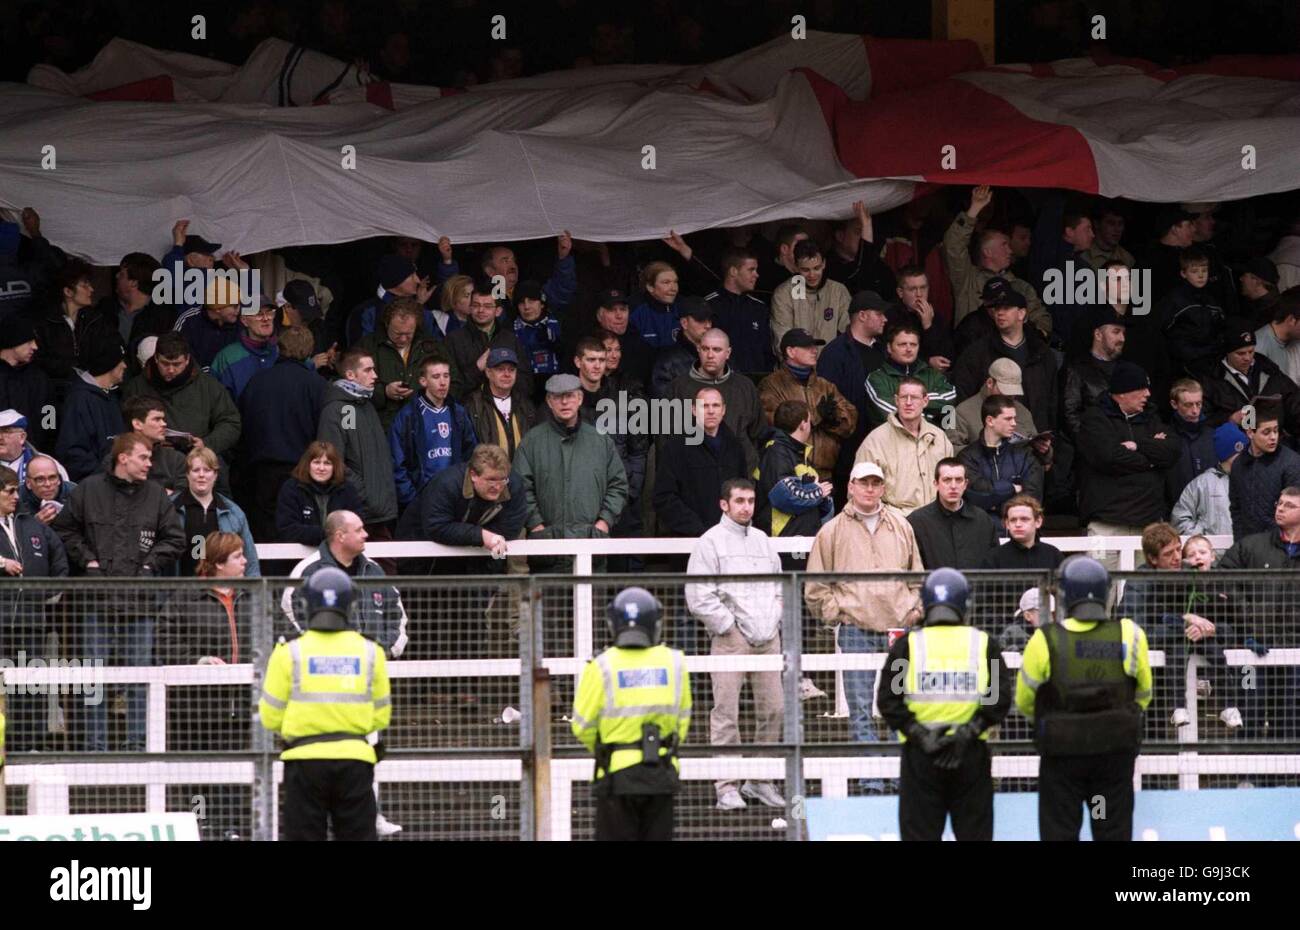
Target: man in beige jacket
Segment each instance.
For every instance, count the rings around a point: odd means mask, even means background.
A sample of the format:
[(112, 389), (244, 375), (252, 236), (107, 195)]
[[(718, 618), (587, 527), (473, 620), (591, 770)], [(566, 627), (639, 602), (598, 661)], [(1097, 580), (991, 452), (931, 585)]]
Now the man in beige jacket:
[(826, 263), (818, 245), (810, 238), (795, 244), (793, 255), (798, 273), (775, 288), (772, 298), (770, 323), (773, 353), (782, 358), (781, 341), (786, 332), (793, 328), (800, 328), (828, 343), (848, 328), (851, 297), (845, 285), (826, 277)]
[(926, 386), (920, 379), (909, 376), (900, 380), (895, 397), (896, 413), (890, 414), (886, 422), (869, 433), (856, 454), (855, 463), (873, 462), (883, 471), (885, 503), (902, 511), (906, 515), (935, 499), (936, 493), (933, 478), (938, 461), (953, 455), (952, 443), (941, 429), (924, 419), (923, 412), (929, 400)]
[[(924, 567), (911, 526), (897, 512), (883, 504), (885, 484), (882, 470), (875, 462), (863, 461), (856, 463), (849, 478), (847, 507), (818, 531), (809, 558), (807, 573), (920, 572)], [(918, 594), (919, 581), (911, 583), (890, 576), (882, 580), (806, 582), (805, 599), (813, 615), (828, 627), (838, 626), (838, 645), (842, 653), (888, 653), (888, 629), (912, 626), (921, 616)], [(846, 670), (843, 675), (852, 739), (861, 742), (878, 740), (871, 714), (876, 672), (872, 670)], [(872, 779), (862, 785), (870, 793), (883, 793), (883, 783)]]

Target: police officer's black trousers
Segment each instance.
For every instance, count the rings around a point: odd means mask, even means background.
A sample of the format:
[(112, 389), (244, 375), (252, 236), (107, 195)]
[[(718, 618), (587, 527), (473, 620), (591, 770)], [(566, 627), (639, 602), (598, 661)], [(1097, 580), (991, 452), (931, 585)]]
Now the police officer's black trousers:
[(674, 820), (674, 794), (657, 794), (653, 795), (614, 795), (598, 798), (596, 804), (595, 840), (600, 841), (668, 841), (672, 839)]
[(332, 824), (334, 839), (345, 841), (377, 841), (376, 823), (377, 809), (373, 788), (374, 765), (354, 760), (299, 760), (286, 762), (284, 768), (285, 797), (281, 835), (286, 840), (326, 841), (328, 827)]
[(1043, 756), (1040, 762), (1038, 785), (1039, 801), (1038, 812), (1040, 840), (1079, 841), (1083, 811), (1087, 808), (1093, 841), (1128, 841), (1132, 840), (1134, 799), (1133, 778), (1136, 755), (1126, 752), (1092, 756)]
[(975, 840), (991, 841), (993, 837), (993, 791), (990, 756), (986, 742), (977, 739), (968, 749), (958, 770), (939, 770), (934, 764), (934, 757), (927, 755), (911, 741), (903, 744), (900, 763), (899, 818), (901, 840), (941, 840), (946, 819), (951, 815), (954, 836), (960, 841)]

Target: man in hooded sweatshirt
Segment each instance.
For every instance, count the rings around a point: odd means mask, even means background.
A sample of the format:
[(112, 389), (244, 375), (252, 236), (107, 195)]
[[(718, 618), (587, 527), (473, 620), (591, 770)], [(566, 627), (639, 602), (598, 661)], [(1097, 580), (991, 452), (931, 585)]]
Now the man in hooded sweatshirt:
[(86, 369), (77, 369), (61, 412), (56, 454), (67, 470), (71, 480), (79, 482), (88, 476), (99, 471), (116, 435), (125, 431), (116, 391), (121, 384), (126, 370), (125, 350), (119, 339), (91, 349), (85, 356)]

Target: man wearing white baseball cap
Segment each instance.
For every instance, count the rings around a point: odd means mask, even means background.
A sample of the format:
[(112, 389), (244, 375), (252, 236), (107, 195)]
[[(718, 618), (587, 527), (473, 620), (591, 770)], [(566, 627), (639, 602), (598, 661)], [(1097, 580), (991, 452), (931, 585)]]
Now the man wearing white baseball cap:
[[(820, 528), (814, 541), (806, 570), (809, 576), (819, 573), (902, 572), (919, 571), (924, 568), (913, 530), (899, 512), (882, 503), (885, 490), (884, 470), (872, 460), (858, 461), (851, 470), (846, 508)], [(805, 598), (812, 613), (827, 627), (838, 627), (838, 645), (843, 653), (888, 653), (888, 629), (911, 626), (920, 618), (918, 583), (894, 578), (880, 581), (808, 581), (805, 586)], [(851, 738), (860, 742), (879, 740), (871, 714), (876, 671), (851, 670), (843, 672)], [(864, 781), (862, 788), (871, 793), (884, 793), (884, 784), (878, 780)]]

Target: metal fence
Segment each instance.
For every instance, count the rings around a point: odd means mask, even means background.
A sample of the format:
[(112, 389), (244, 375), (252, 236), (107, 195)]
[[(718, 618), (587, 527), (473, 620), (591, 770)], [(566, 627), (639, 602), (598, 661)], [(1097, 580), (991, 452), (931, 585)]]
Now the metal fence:
[[(572, 576), (539, 574), (484, 577), (405, 577), (360, 584), (363, 606), (396, 584), (406, 620), (406, 649), (390, 663), (394, 711), (386, 759), (375, 770), (382, 813), (404, 829), (394, 839), (585, 839), (592, 834), (591, 763), (569, 732), (574, 687), (586, 660), (609, 644), (602, 606), (627, 583), (650, 587), (666, 607), (665, 641), (687, 653), (694, 695), (691, 729), (683, 757), (677, 836), (686, 839), (780, 839), (801, 837), (804, 799), (896, 792), (897, 743), (872, 708), (874, 678), (884, 666), (889, 628), (901, 627), (901, 618), (880, 618), (877, 632), (825, 628), (809, 605), (809, 584), (917, 588), (924, 575), (690, 577), (681, 574)], [(201, 581), (73, 580), (0, 582), (0, 626), (8, 727), (5, 803), (10, 813), (74, 813), (100, 811), (196, 811), (204, 839), (277, 837), (281, 770), (273, 737), (255, 719), (262, 672), (277, 639), (293, 629), (284, 616), (286, 580), (234, 581), (226, 594)], [(1147, 632), (1155, 680), (1138, 783), (1145, 789), (1300, 784), (1300, 577), (1278, 572), (1135, 572), (1116, 575), (1115, 600)], [(1052, 573), (972, 572), (971, 623), (999, 638), (1012, 671), (1034, 626), (1016, 611), (1024, 591), (1036, 589), (1042, 604), (1061, 610)], [(691, 607), (715, 580), (743, 603), (759, 605), (780, 628), (780, 639), (764, 649), (708, 637)], [(993, 736), (994, 774), (999, 791), (1033, 791), (1037, 767), (1028, 722), (1014, 710)], [(743, 810), (718, 810), (719, 790), (767, 782), (786, 804), (774, 808), (751, 796)]]

